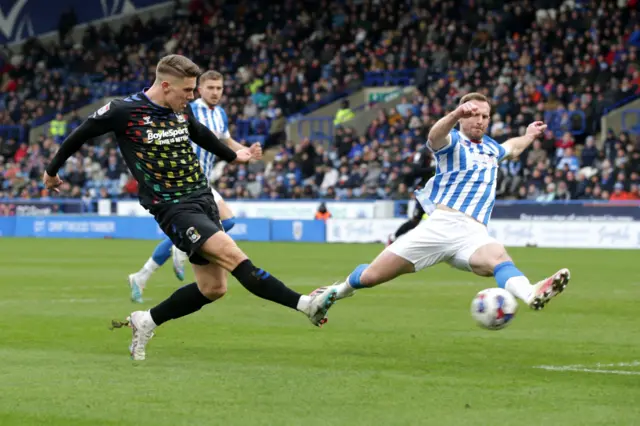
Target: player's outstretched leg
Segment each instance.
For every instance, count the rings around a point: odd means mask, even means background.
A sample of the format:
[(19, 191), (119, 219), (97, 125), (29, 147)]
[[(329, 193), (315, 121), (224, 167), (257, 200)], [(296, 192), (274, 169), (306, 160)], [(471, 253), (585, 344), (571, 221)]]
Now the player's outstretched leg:
[(210, 262), (214, 262), (233, 275), (246, 290), (259, 297), (304, 313), (314, 325), (320, 327), (327, 321), (326, 314), (335, 300), (335, 291), (327, 292), (321, 295), (302, 295), (290, 289), (279, 280), (268, 272), (255, 266), (236, 244), (234, 240), (225, 233), (219, 232), (207, 239), (199, 250), (199, 254)]
[(362, 264), (357, 266), (349, 275), (345, 281), (337, 283), (331, 286), (318, 288), (311, 294), (322, 294), (327, 291), (335, 290), (337, 300), (352, 296), (359, 289), (371, 288), (389, 281), (401, 275), (415, 272), (415, 268), (414, 263), (387, 249), (386, 249), (370, 264)]
[(570, 272), (565, 267), (551, 276), (532, 285), (529, 280), (515, 265), (502, 245), (496, 242), (492, 242), (479, 248), (470, 256), (469, 263), (472, 271), (478, 275), (494, 277), (498, 286), (505, 289), (523, 301), (533, 309), (540, 310), (552, 299), (564, 291), (570, 280)]
[(152, 255), (138, 272), (129, 275), (128, 278), (132, 302), (141, 303), (143, 302), (142, 296), (146, 283), (153, 273), (168, 260), (171, 255), (171, 251), (173, 244), (169, 238), (165, 237), (156, 247)]
[(302, 295), (290, 289), (268, 272), (256, 267), (252, 263), (229, 236), (221, 232), (217, 232), (203, 243), (197, 255), (191, 257), (197, 282), (179, 288), (167, 299), (148, 311), (133, 312), (124, 323), (114, 321), (114, 327), (129, 326), (133, 332), (130, 348), (131, 355), (134, 360), (144, 360), (146, 356), (146, 345), (153, 336), (155, 328), (167, 321), (180, 318), (198, 311), (204, 306), (221, 297), (226, 291), (227, 270), (249, 291), (255, 295), (301, 312), (305, 314), (313, 324), (319, 327), (326, 323), (326, 315), (336, 298), (336, 291), (332, 290), (312, 295)]

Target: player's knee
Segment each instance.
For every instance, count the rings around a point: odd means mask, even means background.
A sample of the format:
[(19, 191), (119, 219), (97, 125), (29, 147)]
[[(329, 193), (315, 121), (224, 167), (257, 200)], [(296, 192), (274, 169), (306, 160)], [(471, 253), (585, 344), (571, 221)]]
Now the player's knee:
[(485, 264), (483, 270), (483, 276), (488, 277), (492, 277), (494, 274), (495, 267), (505, 262), (510, 262), (511, 260), (510, 256), (509, 256), (504, 248), (491, 255), (487, 260), (489, 260)]
[(502, 245), (497, 243), (495, 244), (490, 244), (479, 249), (471, 256), (470, 262), (471, 268), (476, 275), (487, 277), (493, 277), (493, 272), (496, 266), (502, 263), (512, 261), (506, 250)]
[(236, 269), (234, 268), (248, 258), (245, 253), (232, 241), (233, 244), (230, 244), (220, 250), (218, 257), (221, 261), (221, 264), (229, 271)]
[(477, 275), (483, 277), (492, 277), (493, 275), (493, 269), (492, 269), (488, 266), (479, 266), (481, 267), (477, 267), (473, 268), (473, 272)]
[(217, 279), (213, 277), (209, 277), (202, 279), (198, 281), (198, 287), (204, 296), (211, 300), (216, 300), (222, 297), (226, 294), (227, 290), (226, 275), (224, 280)]
[(497, 251), (494, 259), (493, 262), (492, 268), (494, 268), (498, 265), (505, 262), (509, 262), (512, 260), (508, 254), (505, 248), (501, 246), (499, 251)]

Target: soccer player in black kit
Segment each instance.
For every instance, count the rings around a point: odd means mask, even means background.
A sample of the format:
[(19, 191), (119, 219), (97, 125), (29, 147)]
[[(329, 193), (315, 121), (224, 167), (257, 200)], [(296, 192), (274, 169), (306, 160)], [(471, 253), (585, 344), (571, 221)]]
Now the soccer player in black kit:
[(227, 270), (249, 291), (257, 296), (302, 312), (318, 327), (325, 323), (327, 311), (335, 300), (335, 294), (302, 295), (290, 289), (266, 271), (255, 266), (228, 235), (223, 232), (218, 210), (200, 165), (190, 145), (189, 139), (228, 162), (247, 162), (251, 157), (249, 150), (232, 151), (194, 117), (188, 106), (194, 95), (200, 68), (185, 56), (169, 55), (160, 60), (156, 68), (156, 78), (152, 87), (123, 99), (114, 100), (97, 111), (69, 135), (45, 171), (44, 182), (48, 189), (56, 190), (62, 182), (57, 173), (67, 159), (81, 148), (86, 140), (114, 131), (122, 156), (139, 185), (140, 204), (149, 211), (176, 247), (188, 254), (197, 281), (178, 289), (167, 299), (148, 311), (134, 311), (124, 323), (132, 328), (131, 356), (135, 360), (145, 360), (145, 348), (156, 327), (167, 321), (188, 315), (223, 296), (227, 289)]

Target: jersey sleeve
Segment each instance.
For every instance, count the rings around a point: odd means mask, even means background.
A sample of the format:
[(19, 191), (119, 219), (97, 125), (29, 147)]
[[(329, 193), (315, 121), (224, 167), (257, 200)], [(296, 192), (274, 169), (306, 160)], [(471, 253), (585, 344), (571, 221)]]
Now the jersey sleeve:
[(127, 124), (126, 111), (116, 103), (116, 100), (108, 103), (93, 113), (64, 140), (51, 162), (46, 168), (47, 174), (54, 176), (64, 164), (66, 160), (79, 150), (86, 141), (104, 134), (112, 132), (119, 133)]
[(451, 152), (459, 142), (460, 136), (458, 130), (452, 129), (447, 137), (448, 143), (443, 147), (436, 151), (432, 148), (430, 140), (427, 144), (429, 149), (437, 155), (443, 155)]
[(218, 156), (228, 162), (233, 162), (237, 157), (236, 153), (219, 140), (217, 136), (213, 132), (200, 122), (199, 122), (190, 109), (187, 109), (186, 113), (189, 125), (189, 131), (190, 139), (196, 144), (208, 151)]
[(503, 160), (508, 159), (510, 152), (508, 148), (503, 145), (505, 144), (501, 144), (496, 141), (488, 136), (484, 136), (498, 149), (498, 162), (502, 162)]
[(221, 115), (223, 120), (223, 128), (222, 135), (223, 139), (230, 139), (231, 137), (228, 126), (228, 117), (225, 110), (222, 108), (220, 108)]
[(96, 129), (101, 128), (105, 133), (112, 132), (118, 133), (124, 129), (127, 125), (127, 120), (128, 122), (126, 107), (117, 99), (106, 104), (91, 114), (89, 116), (86, 122)]

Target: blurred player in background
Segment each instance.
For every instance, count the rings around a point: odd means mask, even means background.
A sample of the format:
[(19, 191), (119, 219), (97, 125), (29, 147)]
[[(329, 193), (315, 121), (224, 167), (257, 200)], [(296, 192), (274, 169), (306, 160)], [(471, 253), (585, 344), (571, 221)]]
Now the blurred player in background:
[(422, 206), (419, 202), (416, 202), (416, 205), (411, 218), (410, 218), (399, 227), (393, 234), (389, 235), (388, 240), (386, 245), (389, 246), (390, 245), (403, 235), (404, 235), (414, 228), (419, 224), (421, 220), (428, 218), (428, 214), (424, 210)]
[[(430, 215), (412, 230), (389, 246), (370, 264), (359, 265), (344, 282), (317, 289), (313, 294), (336, 290), (338, 299), (353, 295), (356, 289), (369, 288), (389, 281), (403, 274), (415, 272), (443, 262), (484, 277), (494, 277), (499, 287), (505, 289), (534, 309), (541, 309), (554, 297), (564, 290), (570, 279), (569, 269), (561, 269), (551, 276), (533, 285), (529, 280), (514, 264), (503, 245), (490, 236), (487, 227), (495, 203), (498, 163), (506, 158), (516, 158), (545, 131), (546, 125), (540, 121), (528, 125), (525, 135), (508, 140), (501, 145), (486, 135), (491, 109), (488, 99), (480, 93), (471, 93), (464, 96), (455, 110), (438, 121), (430, 130), (428, 144), (435, 154), (437, 167), (436, 174), (417, 195), (418, 200)], [(459, 122), (460, 130), (453, 129)]]
[[(190, 107), (197, 119), (208, 128), (223, 142), (234, 151), (246, 148), (234, 140), (230, 135), (227, 115), (223, 107), (219, 105), (224, 89), (224, 78), (218, 71), (208, 70), (199, 77), (198, 88), (200, 98), (190, 103)], [(142, 294), (151, 275), (167, 261), (173, 255), (173, 266), (176, 277), (180, 280), (184, 280), (184, 266), (187, 259), (187, 254), (175, 247), (169, 238), (165, 237), (156, 247), (151, 256), (137, 273), (130, 274), (128, 278), (132, 302), (143, 303)], [(226, 233), (234, 226), (234, 214), (217, 191), (212, 186), (211, 190), (220, 212), (223, 228)], [(202, 167), (205, 177), (210, 181), (216, 156), (192, 142), (193, 149)], [(250, 148), (252, 159), (259, 160), (262, 156), (262, 149), (260, 143), (255, 143)]]

